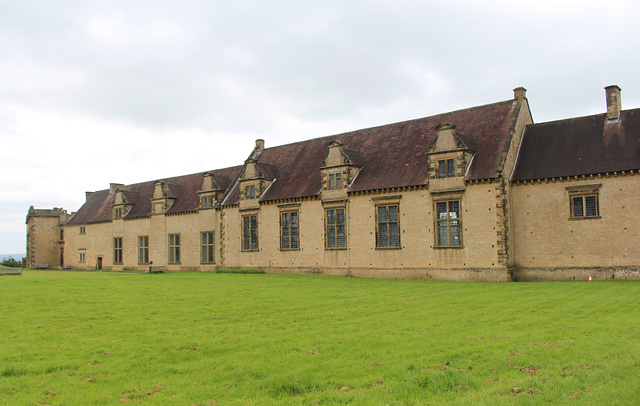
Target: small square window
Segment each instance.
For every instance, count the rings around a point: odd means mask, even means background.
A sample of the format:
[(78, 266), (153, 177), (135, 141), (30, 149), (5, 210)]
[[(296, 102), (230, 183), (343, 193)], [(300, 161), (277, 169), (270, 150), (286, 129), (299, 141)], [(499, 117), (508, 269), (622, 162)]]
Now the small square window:
[(245, 187), (245, 196), (247, 199), (251, 199), (255, 198), (255, 185), (250, 185)]
[(438, 178), (454, 177), (455, 175), (455, 168), (454, 159), (448, 159), (444, 160), (439, 160), (438, 163)]
[(214, 196), (203, 196), (201, 200), (201, 208), (205, 209), (212, 208), (213, 208), (214, 204)]
[(571, 218), (591, 218), (599, 216), (599, 207), (598, 196), (597, 192), (592, 194), (574, 195), (571, 198)]
[(334, 173), (329, 175), (329, 188), (341, 188), (342, 186), (341, 177), (341, 173)]
[(80, 226), (80, 234), (86, 234), (86, 226)]

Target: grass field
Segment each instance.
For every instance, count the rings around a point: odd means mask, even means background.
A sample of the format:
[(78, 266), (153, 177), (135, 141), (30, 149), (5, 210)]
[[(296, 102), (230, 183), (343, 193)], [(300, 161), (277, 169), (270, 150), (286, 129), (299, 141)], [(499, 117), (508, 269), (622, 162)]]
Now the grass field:
[(22, 276), (0, 276), (0, 405), (111, 405), (115, 404), (244, 405), (372, 404), (376, 405), (451, 404), (637, 404), (640, 394), (640, 281), (497, 283), (387, 280), (318, 276), (192, 273), (144, 274), (26, 271)]

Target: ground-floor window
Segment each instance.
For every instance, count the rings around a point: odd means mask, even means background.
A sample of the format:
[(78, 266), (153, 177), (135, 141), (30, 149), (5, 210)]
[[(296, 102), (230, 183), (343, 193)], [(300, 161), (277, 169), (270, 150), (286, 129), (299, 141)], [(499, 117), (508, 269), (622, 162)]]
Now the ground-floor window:
[(176, 264), (180, 263), (180, 234), (169, 234), (169, 263)]
[(258, 251), (258, 230), (257, 215), (248, 215), (242, 217), (243, 236), (242, 247), (243, 251)]
[(122, 264), (123, 260), (123, 258), (122, 237), (115, 237), (114, 240), (114, 264)]
[(391, 204), (389, 205), (380, 205), (376, 206), (376, 247), (381, 248), (400, 248), (399, 208), (399, 204)]
[(138, 261), (141, 264), (148, 264), (149, 262), (149, 237), (147, 236), (139, 236), (138, 239), (138, 252), (139, 256)]
[(346, 240), (345, 217), (345, 208), (331, 208), (325, 210), (325, 245), (327, 249), (346, 249)]
[(82, 250), (80, 251), (79, 252), (79, 262), (81, 263), (85, 263), (86, 261), (86, 251)]
[(201, 232), (201, 263), (206, 264), (210, 264), (214, 263), (214, 232)]
[(451, 201), (446, 201), (436, 202), (436, 246), (441, 247), (458, 247), (462, 246), (462, 230), (460, 214), (460, 200), (453, 200)]
[(281, 250), (292, 250), (299, 249), (299, 234), (298, 211), (290, 211), (288, 212), (282, 212), (280, 220), (281, 230)]

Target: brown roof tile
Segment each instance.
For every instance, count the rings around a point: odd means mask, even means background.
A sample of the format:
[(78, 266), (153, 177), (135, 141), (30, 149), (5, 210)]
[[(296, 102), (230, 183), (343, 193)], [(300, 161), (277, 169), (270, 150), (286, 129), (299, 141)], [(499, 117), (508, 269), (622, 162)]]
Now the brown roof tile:
[[(510, 100), (409, 121), (371, 128), (264, 149), (257, 158), (259, 162), (277, 166), (276, 181), (262, 197), (261, 201), (317, 196), (321, 189), (320, 169), (327, 154), (327, 145), (334, 140), (341, 141), (348, 156), (362, 169), (348, 191), (352, 192), (427, 184), (427, 150), (436, 137), (435, 127), (444, 122), (454, 123), (469, 145), (473, 145), (477, 154), (467, 175), (467, 179), (483, 179), (496, 177), (516, 109), (517, 101)], [(227, 199), (225, 204), (235, 204), (238, 200), (238, 193), (234, 192)]]
[(640, 170), (640, 109), (622, 111), (618, 122), (606, 123), (606, 114), (602, 114), (544, 123), (534, 124), (527, 126), (523, 139), (517, 164), (512, 180), (516, 181), (575, 176), (627, 170)]
[[(165, 179), (168, 196), (176, 199), (172, 206), (167, 210), (168, 214), (192, 211), (198, 209), (198, 191), (202, 182), (204, 172), (176, 177)], [(79, 210), (67, 223), (71, 225), (108, 221), (112, 220), (112, 207), (116, 193), (110, 194), (108, 189), (93, 193)], [(129, 219), (151, 215), (151, 205), (150, 200), (153, 196), (155, 180), (136, 184), (122, 186), (118, 189), (123, 190), (126, 201), (133, 206), (124, 218)], [(226, 190), (232, 183), (242, 166), (232, 167), (208, 172), (213, 174), (215, 181), (222, 190)]]

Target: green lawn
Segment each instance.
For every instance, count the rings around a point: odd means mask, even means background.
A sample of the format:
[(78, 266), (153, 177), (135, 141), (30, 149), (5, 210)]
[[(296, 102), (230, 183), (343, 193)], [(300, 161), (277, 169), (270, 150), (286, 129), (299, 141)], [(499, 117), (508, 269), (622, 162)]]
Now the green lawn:
[(640, 281), (497, 283), (385, 280), (319, 276), (193, 273), (133, 274), (45, 271), (25, 271), (22, 276), (0, 276), (0, 405), (86, 405), (139, 404), (200, 405), (359, 404), (373, 405), (454, 404), (637, 404), (640, 394)]

